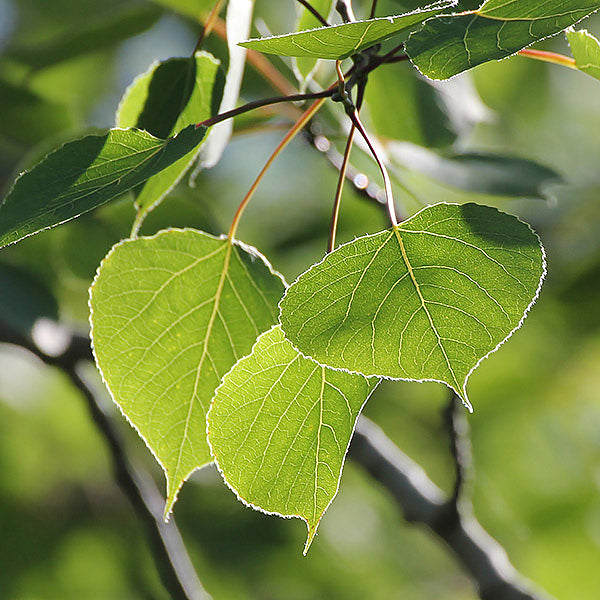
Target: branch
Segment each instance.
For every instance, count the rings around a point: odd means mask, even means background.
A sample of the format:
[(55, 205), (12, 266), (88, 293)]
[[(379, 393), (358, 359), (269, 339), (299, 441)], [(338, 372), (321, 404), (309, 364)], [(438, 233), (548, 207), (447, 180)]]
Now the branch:
[(473, 515), (471, 507), (462, 505), (460, 511), (449, 509), (448, 501), (443, 493), (428, 477), (422, 468), (400, 451), (379, 427), (364, 417), (360, 417), (350, 448), (350, 456), (358, 463), (376, 480), (387, 489), (401, 509), (406, 520), (412, 523), (421, 523), (443, 540), (454, 553), (475, 582), (482, 600), (551, 600), (545, 592), (534, 589), (534, 585), (519, 574), (510, 562), (503, 547), (485, 532)]
[(17, 333), (0, 321), (0, 342), (16, 345), (28, 350), (48, 365), (61, 369), (83, 396), (95, 425), (105, 441), (111, 456), (116, 480), (122, 492), (127, 496), (144, 527), (158, 572), (165, 587), (172, 597), (177, 600), (206, 600), (210, 597), (203, 588), (195, 572), (180, 533), (173, 518), (167, 524), (163, 519), (164, 500), (149, 475), (134, 467), (129, 461), (122, 441), (110, 418), (104, 411), (93, 390), (80, 374), (77, 364), (83, 361), (92, 359), (89, 338), (74, 335), (65, 351), (58, 356), (49, 356), (37, 347), (33, 341)]
[(320, 92), (304, 94), (296, 94), (285, 96), (279, 96), (253, 101), (242, 106), (214, 116), (206, 120), (196, 124), (196, 128), (203, 126), (209, 127), (226, 120), (265, 106), (286, 102), (292, 102), (321, 99), (331, 97), (335, 92), (335, 90), (329, 89)]
[(453, 459), (455, 470), (455, 481), (452, 494), (449, 502), (453, 504), (458, 511), (458, 505), (461, 499), (464, 487), (468, 483), (469, 473), (472, 467), (472, 450), (469, 435), (469, 424), (465, 414), (465, 409), (462, 402), (452, 389), (449, 394), (449, 399), (443, 413), (443, 418), (449, 433), (451, 454)]

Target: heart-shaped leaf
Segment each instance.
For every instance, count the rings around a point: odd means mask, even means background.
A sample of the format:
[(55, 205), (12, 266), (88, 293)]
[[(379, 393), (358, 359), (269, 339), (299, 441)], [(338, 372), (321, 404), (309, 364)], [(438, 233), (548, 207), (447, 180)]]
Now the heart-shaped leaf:
[(322, 516), (337, 493), (345, 456), (359, 413), (379, 381), (358, 375), (328, 369), (300, 355), (285, 338), (280, 327), (276, 326), (261, 336), (249, 356), (240, 360), (224, 378), (217, 391), (207, 418), (209, 441), (217, 465), (225, 480), (243, 502), (263, 511), (285, 517), (297, 517), (307, 521), (308, 533), (304, 554), (308, 551)]
[(467, 379), (482, 359), (495, 350), (518, 328), (538, 295), (545, 272), (544, 253), (537, 236), (526, 224), (493, 208), (472, 204), (459, 205), (439, 204), (426, 208), (393, 230), (363, 237), (340, 247), (311, 268), (289, 287), (280, 305), (280, 318), (285, 335), (299, 351), (324, 365), (359, 373), (396, 379), (443, 382), (451, 388), (470, 406), (466, 389)]
[(287, 56), (333, 59), (343, 59), (385, 40), (406, 30), (432, 16), (444, 11), (456, 4), (455, 0), (443, 0), (420, 9), (396, 16), (383, 17), (320, 28), (301, 32), (249, 40), (239, 45), (266, 53)]
[(204, 137), (207, 128), (201, 127), (197, 129), (193, 125), (183, 130), (176, 136), (166, 140), (158, 139), (144, 131), (133, 129), (114, 129), (103, 135), (92, 135), (68, 143), (48, 155), (31, 169), (20, 176), (0, 207), (0, 247), (16, 242), (23, 238), (77, 217), (125, 193), (169, 166), (195, 148)]
[(511, 55), (541, 39), (554, 35), (600, 9), (600, 0), (486, 0), (478, 10), (464, 12), (448, 16), (441, 16), (428, 20), (419, 31), (412, 33), (406, 44), (406, 50), (414, 65), (425, 75), (433, 79), (446, 79), (468, 69), (488, 61), (500, 59)]
[(276, 322), (276, 305), (283, 292), (284, 283), (257, 250), (192, 230), (168, 230), (151, 237), (125, 241), (116, 245), (102, 263), (90, 292), (92, 339), (97, 364), (114, 400), (144, 440), (165, 471), (167, 479), (167, 500), (165, 515), (170, 511), (180, 487), (193, 471), (211, 461), (206, 438), (205, 415), (220, 379), (238, 359), (249, 353), (257, 337)]

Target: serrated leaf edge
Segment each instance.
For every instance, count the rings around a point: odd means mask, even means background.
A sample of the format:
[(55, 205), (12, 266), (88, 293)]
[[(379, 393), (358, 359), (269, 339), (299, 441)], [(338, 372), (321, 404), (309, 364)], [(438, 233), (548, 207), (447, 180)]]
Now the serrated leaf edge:
[(460, 0), (437, 0), (431, 4), (401, 14), (354, 21), (350, 23), (343, 23), (327, 26), (322, 26), (311, 29), (274, 35), (258, 38), (251, 38), (237, 44), (244, 47), (251, 42), (258, 42), (269, 41), (277, 39), (286, 38), (306, 33), (311, 33), (323, 30), (336, 30), (351, 24), (357, 24), (379, 22), (387, 20), (393, 24), (396, 19), (403, 17), (414, 15), (432, 10), (439, 6), (441, 8), (450, 8), (457, 5)]
[[(346, 449), (343, 456), (335, 491), (314, 525), (310, 524), (307, 518), (298, 514), (283, 514), (276, 511), (269, 511), (245, 499), (228, 480), (215, 455), (210, 440), (210, 416), (218, 391), (224, 384), (224, 380), (233, 370), (237, 366), (237, 362), (223, 377), (221, 383), (216, 389), (206, 416), (206, 429), (208, 445), (216, 467), (226, 485), (243, 505), (261, 513), (286, 519), (298, 518), (307, 524), (307, 539), (303, 551), (305, 557), (316, 535), (319, 524), (338, 493), (348, 451), (353, 438), (357, 423), (366, 404), (378, 387), (381, 377), (372, 388), (358, 411)], [(335, 369), (320, 363), (298, 351), (292, 344), (293, 349), (304, 358), (318, 365), (323, 368), (335, 371), (342, 371), (350, 374), (359, 375), (366, 379), (374, 378), (360, 373), (356, 373), (342, 369)], [(250, 356), (263, 337), (282, 324), (278, 323), (258, 337), (250, 353), (245, 358)], [(285, 340), (289, 342), (286, 336)]]
[[(551, 34), (534, 40), (513, 53), (498, 59), (491, 59), (470, 67), (451, 76), (446, 78), (438, 78), (432, 77), (426, 74), (416, 65), (408, 51), (406, 53), (412, 66), (415, 68), (420, 75), (432, 81), (448, 81), (457, 77), (463, 73), (483, 64), (495, 61), (498, 62), (509, 59), (515, 56), (523, 49), (528, 48), (539, 42), (559, 35), (561, 31)], [(420, 29), (410, 33), (406, 42), (407, 49), (412, 36), (421, 32), (429, 21), (443, 17), (450, 17), (459, 16), (467, 14), (475, 14), (492, 20), (509, 21), (506, 19), (501, 19), (487, 16), (486, 14), (479, 13), (479, 9), (474, 11), (466, 11), (447, 15), (441, 14), (426, 19), (421, 25)], [(579, 23), (599, 11), (599, 7), (581, 18), (561, 32), (563, 32)], [(517, 21), (525, 19), (510, 19), (510, 21)]]
[[(398, 378), (382, 375), (368, 374), (344, 368), (330, 366), (302, 352), (287, 336), (285, 330), (282, 325), (282, 330), (286, 339), (290, 342), (292, 346), (301, 356), (330, 369), (354, 374), (358, 374), (368, 378), (375, 378), (393, 381), (402, 381), (418, 383), (434, 382), (442, 384), (455, 392), (470, 413), (474, 412), (473, 407), (469, 400), (466, 389), (470, 377), (483, 361), (494, 353), (517, 331), (521, 328), (531, 309), (537, 301), (547, 274), (547, 258), (545, 249), (538, 234), (529, 224), (518, 217), (509, 213), (504, 213), (497, 208), (479, 204), (503, 214), (507, 214), (526, 226), (537, 240), (540, 248), (542, 261), (542, 272), (538, 286), (533, 298), (525, 310), (518, 324), (495, 347), (482, 357), (476, 363), (467, 374), (462, 386), (462, 390), (458, 390), (446, 382), (435, 378), (416, 379), (412, 378)], [(329, 255), (327, 253), (323, 258), (297, 277), (288, 287), (279, 303), (281, 323), (281, 305), (290, 287), (297, 283), (302, 276), (324, 263)], [(448, 206), (462, 206), (462, 204), (441, 202), (423, 207), (403, 223), (405, 223), (431, 207), (443, 205)], [(352, 244), (358, 240), (372, 237), (382, 232), (356, 237), (352, 240), (338, 246), (334, 252), (341, 248)]]
[[(166, 468), (145, 437), (124, 411), (121, 405), (116, 399), (106, 379), (97, 357), (94, 344), (92, 294), (102, 267), (121, 246), (140, 240), (152, 240), (172, 232), (191, 232), (204, 235), (214, 240), (227, 241), (227, 235), (216, 236), (203, 231), (188, 227), (182, 228), (166, 228), (150, 236), (144, 236), (124, 239), (116, 243), (102, 260), (97, 268), (96, 273), (88, 291), (88, 299), (90, 334), (90, 343), (95, 365), (108, 392), (112, 401), (124, 418), (135, 431), (144, 443), (163, 471), (168, 489), (168, 484), (170, 477)], [(183, 486), (195, 472), (211, 464), (211, 460), (201, 465), (195, 467), (182, 479), (174, 493), (171, 502), (165, 501), (164, 521), (168, 523), (180, 491)], [(234, 239), (232, 243), (263, 262), (270, 272), (281, 280), (286, 289), (287, 284), (283, 276), (275, 270), (267, 258), (254, 247)], [(209, 404), (212, 405), (212, 398)]]

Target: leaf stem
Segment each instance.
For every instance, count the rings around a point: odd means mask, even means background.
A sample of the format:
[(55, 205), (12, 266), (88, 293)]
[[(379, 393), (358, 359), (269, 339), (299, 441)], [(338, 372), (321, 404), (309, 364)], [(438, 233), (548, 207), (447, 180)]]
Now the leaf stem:
[(329, 24), (325, 18), (321, 15), (319, 11), (312, 6), (307, 0), (296, 0), (301, 4), (324, 26), (329, 26)]
[(560, 54), (548, 51), (528, 49), (522, 49), (518, 54), (527, 58), (560, 65), (577, 70), (576, 62), (573, 58)]
[(334, 88), (320, 92), (305, 94), (295, 94), (287, 96), (277, 96), (251, 102), (237, 108), (214, 116), (206, 120), (196, 124), (196, 129), (202, 126), (209, 127), (226, 120), (256, 109), (262, 107), (285, 102), (293, 102), (310, 100), (325, 99), (331, 97), (335, 92)]
[(348, 136), (342, 163), (339, 170), (339, 175), (334, 202), (332, 215), (330, 232), (327, 250), (327, 253), (332, 252), (335, 246), (341, 201), (344, 184), (348, 167), (350, 154), (352, 147), (356, 130), (355, 124), (352, 124), (351, 129)]
[(209, 36), (214, 26), (223, 5), (224, 0), (217, 0), (213, 6), (202, 28), (199, 38), (192, 54), (193, 57), (201, 48), (205, 39)]
[[(260, 183), (276, 158), (311, 119), (322, 106), (328, 96), (320, 96), (301, 116), (292, 127), (276, 148), (257, 177), (239, 206), (234, 216), (227, 236), (229, 241), (233, 240), (240, 222), (243, 212), (253, 196)], [(331, 89), (327, 91), (332, 91), (336, 88)]]
[(386, 195), (389, 218), (393, 227), (398, 227), (398, 222), (396, 213), (392, 187), (390, 178), (386, 167), (378, 152), (371, 141), (369, 136), (361, 122), (356, 109), (347, 112), (352, 122), (363, 138), (372, 154), (382, 174)]

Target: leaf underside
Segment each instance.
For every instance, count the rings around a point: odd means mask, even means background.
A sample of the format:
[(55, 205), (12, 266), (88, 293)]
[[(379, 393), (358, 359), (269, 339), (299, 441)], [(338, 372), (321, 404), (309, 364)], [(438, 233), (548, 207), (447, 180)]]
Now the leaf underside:
[(176, 136), (166, 140), (158, 139), (144, 131), (133, 129), (114, 129), (103, 135), (91, 135), (66, 144), (46, 157), (29, 171), (19, 176), (0, 208), (0, 247), (74, 218), (120, 196), (169, 166), (197, 146), (204, 137), (207, 128), (190, 126), (183, 130)]
[(455, 391), (470, 408), (466, 387), (469, 376), (482, 359), (499, 347), (519, 326), (538, 294), (545, 272), (545, 257), (537, 235), (524, 223), (493, 208), (472, 204), (459, 205), (437, 204), (426, 208), (393, 230), (359, 238), (339, 248), (298, 278), (288, 289), (280, 304), (280, 320), (286, 336), (299, 351), (324, 365), (372, 376), (409, 380), (443, 382)]
[(446, 10), (456, 3), (452, 0), (443, 0), (409, 13), (319, 28), (301, 32), (250, 40), (241, 43), (242, 46), (269, 54), (287, 56), (332, 59), (343, 59), (385, 40), (406, 30), (430, 17)]
[(279, 325), (261, 335), (249, 356), (240, 360), (224, 378), (216, 393), (208, 417), (209, 443), (219, 469), (227, 483), (243, 502), (263, 511), (286, 517), (299, 517), (307, 522), (308, 532), (304, 555), (311, 544), (322, 516), (337, 493), (345, 456), (358, 417), (365, 402), (377, 384), (377, 380), (369, 380), (362, 376), (328, 369), (300, 355), (285, 338)]
[(524, 1), (488, 0), (478, 10), (446, 16), (444, 15), (428, 20), (419, 31), (412, 33), (406, 44), (406, 52), (421, 73), (432, 79), (447, 79), (461, 72), (488, 61), (501, 59), (513, 54), (537, 41), (556, 34), (571, 26), (600, 8), (600, 2), (596, 0), (530, 0)]
[(576, 31), (570, 30), (566, 34), (577, 68), (583, 72), (597, 79), (600, 79), (600, 43), (598, 39), (585, 30)]
[(205, 416), (215, 389), (223, 376), (239, 358), (249, 353), (258, 335), (276, 323), (276, 307), (285, 285), (257, 251), (193, 230), (168, 230), (151, 237), (125, 241), (115, 246), (102, 263), (90, 292), (92, 339), (96, 361), (114, 400), (144, 440), (163, 468), (167, 478), (167, 500), (165, 515), (170, 511), (180, 487), (193, 471), (211, 461), (206, 438)]

